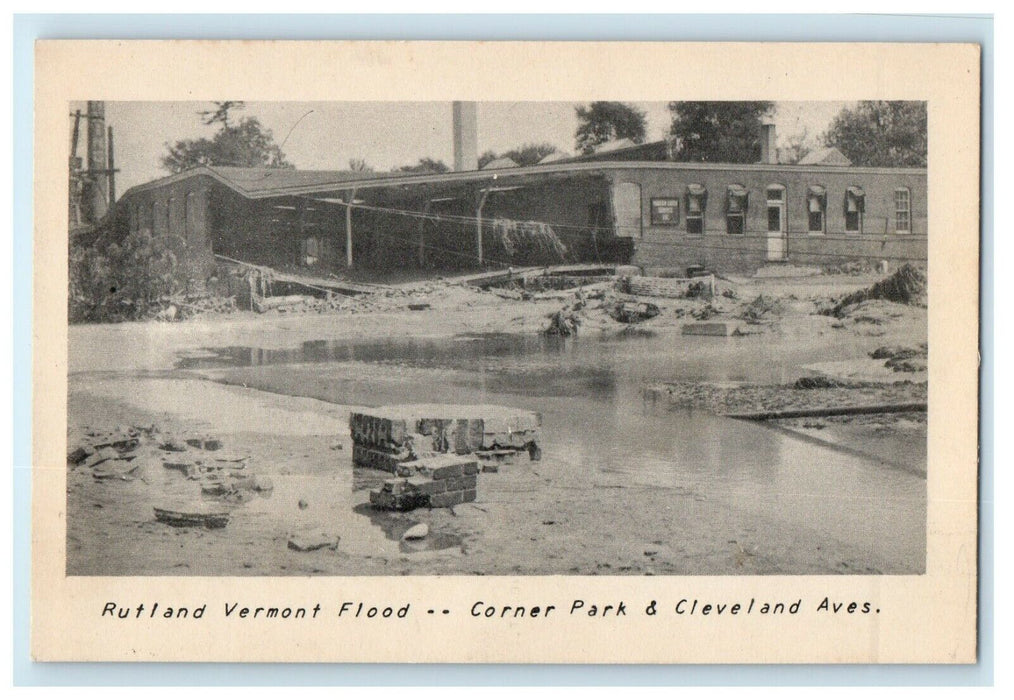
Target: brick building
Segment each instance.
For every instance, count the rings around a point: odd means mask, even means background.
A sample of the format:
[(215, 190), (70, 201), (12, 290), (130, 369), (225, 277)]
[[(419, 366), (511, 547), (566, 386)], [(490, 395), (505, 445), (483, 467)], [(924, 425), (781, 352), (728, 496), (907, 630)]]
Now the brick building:
[(537, 251), (505, 250), (494, 234), (498, 222), (519, 221), (548, 225), (567, 247), (569, 259), (578, 262), (623, 262), (649, 269), (680, 269), (699, 263), (715, 271), (750, 272), (770, 263), (822, 265), (857, 260), (925, 261), (927, 244), (927, 177), (925, 169), (853, 167), (831, 154), (831, 161), (797, 165), (684, 163), (664, 160), (664, 148), (651, 143), (599, 157), (572, 158), (535, 165), (431, 174), (335, 172), (201, 167), (131, 188), (121, 197), (116, 225), (120, 233), (144, 230), (171, 240), (190, 283), (201, 288), (225, 258), (323, 276), (351, 265), (382, 269), (421, 266), (443, 270), (544, 263)]

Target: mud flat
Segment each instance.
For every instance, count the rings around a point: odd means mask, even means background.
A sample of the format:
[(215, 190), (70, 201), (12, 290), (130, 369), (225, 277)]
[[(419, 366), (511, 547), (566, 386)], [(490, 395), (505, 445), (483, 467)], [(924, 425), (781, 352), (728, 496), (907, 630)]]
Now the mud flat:
[[(758, 295), (775, 293), (762, 280), (737, 287), (737, 299), (657, 300), (661, 313), (630, 334), (607, 314), (606, 301), (569, 292), (546, 299), (516, 300), (471, 290), (434, 291), (424, 311), (383, 307), (366, 312), (313, 315), (236, 315), (174, 323), (71, 326), (67, 437), (71, 445), (86, 430), (110, 430), (121, 424), (153, 426), (159, 435), (212, 436), (227, 450), (247, 453), (246, 470), (273, 482), (271, 493), (236, 505), (225, 529), (177, 528), (155, 521), (152, 507), (169, 495), (192, 496), (196, 483), (156, 462), (125, 479), (100, 479), (68, 465), (68, 573), (72, 575), (206, 575), (919, 573), (925, 570), (926, 481), (914, 465), (895, 470), (885, 459), (906, 444), (925, 443), (925, 424), (916, 416), (845, 422), (827, 417), (819, 429), (802, 421), (773, 426), (721, 418), (731, 405), (776, 406), (804, 402), (925, 399), (925, 383), (904, 379), (803, 390), (790, 387), (820, 362), (871, 364), (870, 353), (889, 343), (914, 345), (925, 341), (925, 309), (891, 304), (859, 315), (873, 321), (816, 314), (818, 303), (779, 279), (776, 297), (783, 303), (748, 323), (740, 317)], [(430, 401), (504, 404), (543, 414), (542, 462), (519, 461), (495, 474), (480, 474), (474, 503), (388, 514), (370, 508), (367, 495), (391, 474), (353, 466), (348, 414), (363, 407)], [(678, 330), (694, 314), (724, 316), (758, 329), (757, 336), (685, 339)], [(584, 317), (577, 339), (538, 340), (550, 314), (577, 302)], [(333, 533), (337, 546), (299, 551), (288, 546), (295, 533)], [(644, 387), (678, 387), (678, 401), (648, 399)], [(423, 522), (430, 532), (421, 540), (401, 540), (406, 531)], [(868, 281), (843, 276), (836, 291), (860, 288)], [(869, 435), (880, 435), (881, 447), (857, 454)], [(805, 281), (822, 296), (829, 281)]]

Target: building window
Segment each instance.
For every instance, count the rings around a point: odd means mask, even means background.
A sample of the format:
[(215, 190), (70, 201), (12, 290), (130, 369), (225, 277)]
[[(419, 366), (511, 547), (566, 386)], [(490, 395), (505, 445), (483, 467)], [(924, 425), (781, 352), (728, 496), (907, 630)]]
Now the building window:
[(898, 233), (907, 233), (911, 232), (911, 202), (910, 191), (906, 188), (897, 188), (894, 193), (895, 215), (895, 231)]
[(193, 241), (197, 231), (197, 216), (196, 193), (190, 191), (186, 196), (184, 202), (184, 215), (185, 237), (188, 242)]
[(129, 207), (129, 232), (134, 233), (138, 231), (138, 206), (135, 204), (131, 204)]
[(174, 236), (179, 236), (180, 232), (178, 227), (178, 223), (176, 211), (176, 199), (171, 197), (167, 200), (165, 217), (166, 221), (166, 230), (169, 235)]
[(745, 226), (745, 218), (748, 202), (748, 190), (743, 186), (738, 184), (729, 186), (727, 192), (726, 216), (727, 234), (743, 235)]
[(303, 259), (302, 261), (305, 266), (314, 266), (319, 262), (320, 256), (320, 246), (317, 237), (308, 237), (303, 242)]
[(688, 234), (700, 235), (704, 233), (707, 198), (707, 190), (701, 185), (697, 184), (693, 184), (688, 186), (686, 198), (687, 202), (686, 209), (686, 225)]
[(679, 225), (680, 213), (680, 203), (678, 198), (651, 198), (651, 222), (653, 226), (675, 226)]
[(769, 185), (766, 190), (768, 230), (770, 232), (784, 232), (784, 228), (785, 188), (780, 185)]
[(861, 233), (863, 228), (863, 216), (865, 208), (865, 194), (863, 188), (856, 186), (851, 186), (846, 189), (844, 206), (845, 222), (845, 232)]
[(814, 185), (808, 188), (807, 195), (808, 229), (809, 233), (824, 233), (826, 229), (826, 191), (822, 186)]
[(148, 211), (149, 219), (148, 223), (150, 232), (153, 237), (156, 235), (156, 231), (158, 212), (158, 205), (157, 201), (153, 200)]

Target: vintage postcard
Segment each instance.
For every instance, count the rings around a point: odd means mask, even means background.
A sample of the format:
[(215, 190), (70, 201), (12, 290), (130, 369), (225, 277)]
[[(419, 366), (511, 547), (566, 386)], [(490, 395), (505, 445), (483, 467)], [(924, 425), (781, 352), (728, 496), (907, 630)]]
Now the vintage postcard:
[(32, 649), (36, 660), (689, 663), (972, 663), (976, 660), (979, 175), (979, 48), (955, 44), (750, 44), (41, 41), (36, 52), (35, 268)]

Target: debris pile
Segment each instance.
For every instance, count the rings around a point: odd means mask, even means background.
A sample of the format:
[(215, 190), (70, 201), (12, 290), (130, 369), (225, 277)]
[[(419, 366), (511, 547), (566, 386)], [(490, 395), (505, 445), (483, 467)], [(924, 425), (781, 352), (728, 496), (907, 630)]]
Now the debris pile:
[(640, 296), (648, 296), (668, 298), (712, 298), (715, 293), (715, 279), (713, 275), (689, 278), (636, 276), (620, 278), (617, 283), (618, 291)]
[(783, 306), (780, 300), (760, 294), (749, 304), (744, 307), (740, 315), (743, 320), (751, 324), (759, 324), (769, 320), (776, 316), (781, 314), (783, 310)]
[(138, 459), (141, 439), (154, 431), (153, 426), (119, 426), (112, 430), (86, 430), (81, 442), (68, 453), (68, 465), (73, 469), (80, 468), (89, 470), (94, 478), (98, 480), (112, 479), (131, 481), (137, 478), (139, 469), (143, 462)]
[(926, 272), (910, 264), (905, 264), (895, 273), (866, 289), (858, 291), (848, 295), (837, 301), (832, 308), (824, 313), (840, 318), (846, 315), (852, 306), (868, 300), (884, 300), (909, 305), (926, 306)]
[(927, 371), (928, 345), (924, 343), (917, 348), (900, 346), (881, 346), (869, 354), (872, 359), (886, 359), (884, 366), (896, 372), (922, 372)]
[(564, 308), (549, 315), (549, 323), (543, 332), (547, 335), (555, 335), (565, 337), (576, 336), (581, 324), (582, 320), (578, 312), (567, 306)]
[(610, 309), (609, 313), (612, 318), (622, 323), (636, 323), (651, 319), (659, 315), (660, 310), (657, 305), (645, 302), (618, 301)]
[[(186, 480), (197, 482), (192, 489), (195, 502), (162, 504), (155, 508), (155, 520), (175, 526), (224, 527), (228, 521), (228, 509), (223, 503), (234, 504), (248, 502), (255, 494), (268, 495), (275, 488), (270, 478), (249, 473), (246, 469), (247, 456), (224, 452), (222, 441), (209, 435), (184, 437), (162, 434), (156, 426), (147, 426), (120, 426), (112, 430), (85, 429), (74, 448), (68, 452), (68, 466), (73, 470), (85, 469), (97, 480), (142, 481), (152, 489), (152, 473), (144, 467), (160, 465), (169, 472), (177, 472)], [(202, 501), (201, 497), (215, 501), (218, 505)]]
[(350, 417), (350, 429), (353, 442), (353, 463), (358, 466), (396, 473), (403, 463), (447, 453), (461, 455), (487, 453), (487, 457), (494, 462), (505, 462), (502, 451), (515, 453), (527, 450), (531, 458), (537, 458), (541, 417), (536, 412), (491, 405), (466, 406), (426, 404), (381, 407), (365, 412), (353, 412)]
[(445, 454), (406, 462), (399, 465), (397, 478), (386, 480), (381, 488), (370, 492), (370, 504), (378, 509), (406, 511), (421, 507), (440, 508), (451, 507), (462, 503), (475, 501), (479, 468), (478, 460), (473, 456), (462, 456)]

